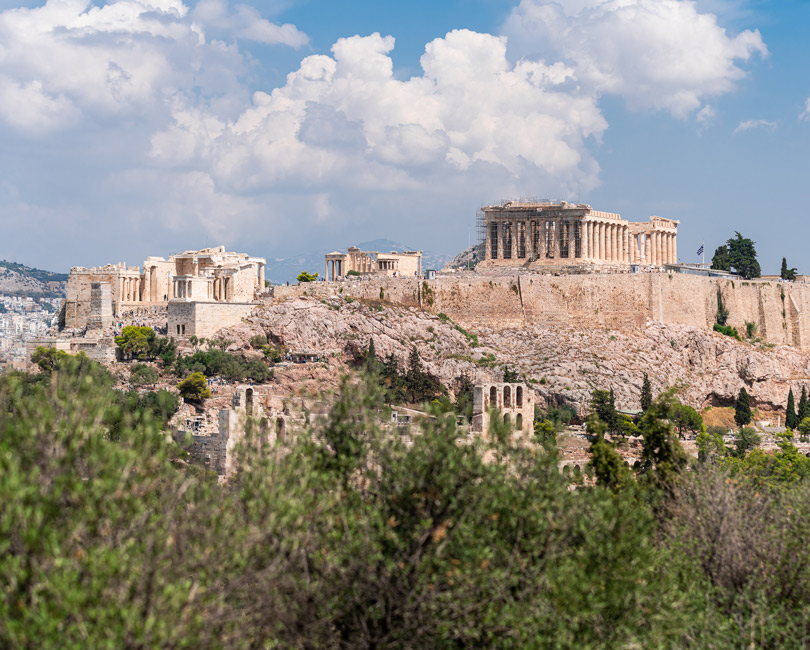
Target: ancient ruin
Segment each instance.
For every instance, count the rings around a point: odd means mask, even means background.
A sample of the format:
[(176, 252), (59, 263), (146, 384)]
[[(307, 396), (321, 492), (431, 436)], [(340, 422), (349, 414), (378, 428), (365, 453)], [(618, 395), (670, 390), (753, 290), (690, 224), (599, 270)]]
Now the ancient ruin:
[(482, 207), (485, 241), (485, 259), (481, 264), (481, 268), (506, 266), (519, 267), (582, 265), (627, 266), (633, 264), (659, 266), (677, 263), (677, 248), (676, 244), (678, 221), (655, 216), (650, 217), (649, 223), (625, 221), (620, 214), (593, 210), (589, 205), (547, 201), (528, 202), (508, 201), (496, 206)]
[(414, 251), (382, 253), (375, 251), (363, 251), (356, 247), (350, 247), (346, 253), (333, 252), (325, 256), (325, 280), (333, 280), (350, 275), (371, 275), (389, 277), (419, 277), (422, 273), (422, 251)]
[(473, 415), (471, 431), (485, 435), (489, 435), (492, 413), (498, 413), (502, 419), (504, 424), (511, 428), (514, 433), (529, 436), (533, 431), (534, 409), (533, 393), (522, 383), (489, 383), (475, 386), (473, 390)]
[[(137, 266), (129, 268), (123, 263), (91, 268), (75, 267), (70, 270), (65, 307), (65, 327), (72, 329), (103, 329), (109, 327), (115, 319), (127, 311), (147, 312), (151, 309), (167, 309), (171, 334), (191, 336), (199, 328), (195, 326), (199, 319), (189, 304), (204, 303), (212, 305), (252, 305), (264, 288), (264, 268), (267, 260), (242, 253), (227, 252), (223, 246), (195, 251), (188, 251), (170, 256), (168, 260), (158, 257), (149, 257), (144, 263), (142, 272)], [(212, 311), (222, 315), (235, 311), (241, 314), (244, 310), (226, 308)]]

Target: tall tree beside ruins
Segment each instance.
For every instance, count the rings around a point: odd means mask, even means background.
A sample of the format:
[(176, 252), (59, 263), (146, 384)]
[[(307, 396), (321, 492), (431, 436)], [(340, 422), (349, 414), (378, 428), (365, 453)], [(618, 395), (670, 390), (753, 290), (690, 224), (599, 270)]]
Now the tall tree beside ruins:
[(783, 257), (781, 266), (780, 275), (781, 279), (791, 281), (795, 281), (797, 273), (797, 268), (788, 268), (785, 256)]
[(717, 270), (730, 271), (730, 265), (728, 255), (728, 249), (726, 245), (721, 245), (716, 249), (712, 258), (711, 267), (712, 269)]
[(723, 245), (717, 248), (712, 259), (711, 268), (716, 270), (733, 271), (746, 279), (760, 277), (761, 271), (755, 248), (755, 242), (748, 238), (744, 238), (739, 232), (735, 232), (735, 237), (731, 238)]
[(651, 383), (647, 373), (644, 373), (644, 376), (641, 391), (641, 399), (640, 399), (642, 411), (646, 412), (652, 404), (652, 396)]
[(789, 391), (786, 412), (785, 425), (787, 429), (795, 430), (798, 424), (797, 415), (795, 407), (795, 401), (792, 388)]
[(810, 416), (810, 402), (808, 402), (808, 397), (806, 387), (803, 387), (798, 406), (797, 421), (799, 423), (806, 418)]
[(735, 413), (734, 418), (737, 425), (742, 427), (750, 423), (752, 419), (752, 415), (750, 405), (750, 399), (748, 393), (743, 386), (740, 390), (735, 406)]
[(761, 271), (755, 248), (755, 243), (751, 239), (745, 238), (738, 232), (735, 232), (735, 237), (728, 240), (727, 243), (729, 263), (733, 270), (744, 278), (749, 279), (760, 277)]

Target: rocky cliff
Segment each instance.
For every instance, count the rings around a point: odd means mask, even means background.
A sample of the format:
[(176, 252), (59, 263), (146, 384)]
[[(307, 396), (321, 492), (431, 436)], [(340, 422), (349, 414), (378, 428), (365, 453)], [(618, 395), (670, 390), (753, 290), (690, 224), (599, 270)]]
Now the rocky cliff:
[[(741, 386), (746, 386), (754, 404), (766, 409), (783, 409), (790, 386), (798, 396), (803, 385), (810, 387), (810, 355), (793, 347), (743, 342), (697, 327), (651, 321), (631, 330), (569, 326), (538, 326), (507, 329), (479, 327), (464, 331), (452, 322), (418, 308), (339, 297), (320, 299), (302, 297), (258, 308), (242, 325), (224, 331), (225, 336), (244, 345), (253, 334), (264, 333), (272, 341), (293, 350), (314, 351), (345, 363), (359, 350), (365, 350), (372, 336), (379, 356), (395, 355), (403, 367), (413, 346), (417, 348), (426, 367), (448, 385), (463, 372), (476, 381), (499, 380), (506, 365), (521, 372), (542, 403), (571, 403), (582, 413), (594, 388), (614, 389), (618, 408), (638, 409), (643, 375), (648, 372), (655, 392), (677, 386), (682, 400), (695, 407), (732, 404)], [(336, 383), (337, 374), (327, 380)]]

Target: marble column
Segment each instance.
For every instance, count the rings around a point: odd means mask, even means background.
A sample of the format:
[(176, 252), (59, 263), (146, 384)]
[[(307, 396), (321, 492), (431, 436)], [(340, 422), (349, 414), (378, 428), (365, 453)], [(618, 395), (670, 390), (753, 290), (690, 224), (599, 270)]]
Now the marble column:
[(589, 223), (584, 221), (581, 224), (581, 235), (582, 239), (581, 256), (587, 260), (590, 256), (590, 249), (588, 235), (588, 231)]
[(673, 232), (672, 237), (672, 255), (673, 263), (676, 264), (678, 263), (677, 250), (677, 234)]

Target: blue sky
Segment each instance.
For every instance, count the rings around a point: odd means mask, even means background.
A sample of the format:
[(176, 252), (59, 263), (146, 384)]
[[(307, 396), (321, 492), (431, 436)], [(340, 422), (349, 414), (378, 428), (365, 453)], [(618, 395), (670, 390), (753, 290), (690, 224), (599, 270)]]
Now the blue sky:
[(679, 257), (690, 262), (704, 240), (708, 255), (736, 230), (755, 240), (764, 272), (777, 272), (782, 256), (801, 271), (810, 272), (805, 243), (810, 119), (807, 30), (810, 2), (772, 2), (657, 0), (474, 0), (393, 2), (302, 0), (229, 3), (224, 0), (51, 0), (44, 2), (0, 2), (0, 257), (55, 270), (120, 261), (138, 264), (146, 257), (217, 244), (271, 258), (385, 237), (428, 250), (451, 253), (465, 248), (478, 206), (524, 195), (578, 200), (637, 221), (654, 214), (680, 220)]

